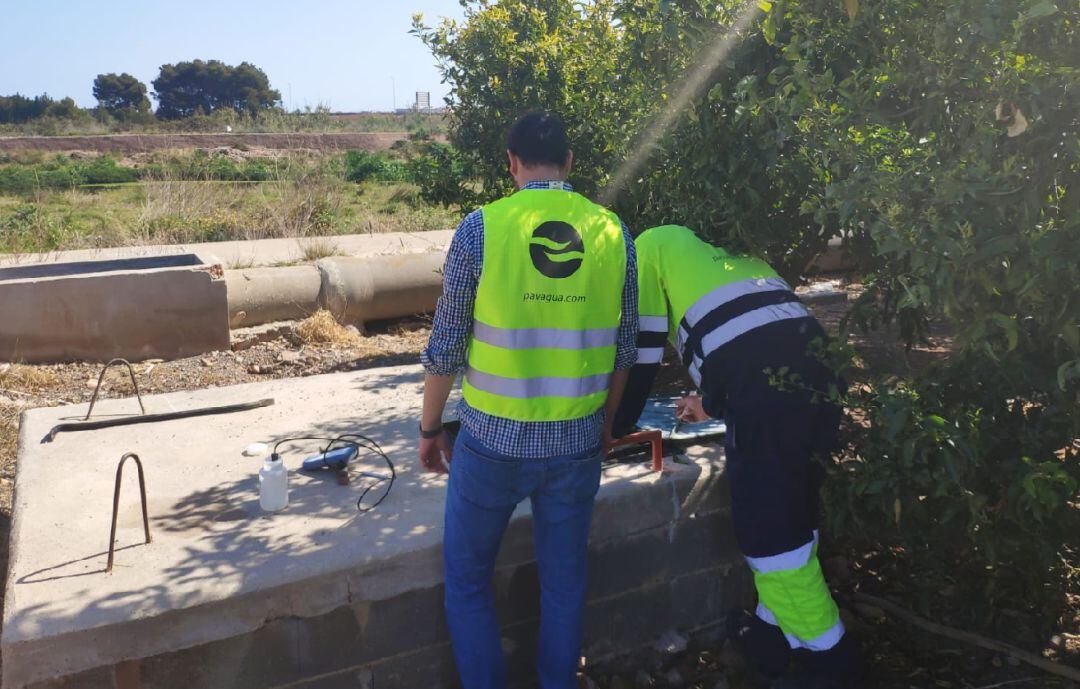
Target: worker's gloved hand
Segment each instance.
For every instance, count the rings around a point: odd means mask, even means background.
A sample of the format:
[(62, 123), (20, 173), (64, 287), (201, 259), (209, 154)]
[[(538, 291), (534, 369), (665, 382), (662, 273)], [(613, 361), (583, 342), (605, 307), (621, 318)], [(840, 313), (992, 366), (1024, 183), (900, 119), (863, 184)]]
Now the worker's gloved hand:
[(681, 421), (687, 423), (698, 423), (706, 421), (711, 417), (704, 411), (702, 400), (700, 396), (692, 394), (684, 397), (676, 402), (676, 417)]
[(452, 450), (447, 434), (444, 430), (435, 437), (429, 439), (420, 437), (419, 458), (423, 468), (427, 471), (441, 474), (448, 473)]

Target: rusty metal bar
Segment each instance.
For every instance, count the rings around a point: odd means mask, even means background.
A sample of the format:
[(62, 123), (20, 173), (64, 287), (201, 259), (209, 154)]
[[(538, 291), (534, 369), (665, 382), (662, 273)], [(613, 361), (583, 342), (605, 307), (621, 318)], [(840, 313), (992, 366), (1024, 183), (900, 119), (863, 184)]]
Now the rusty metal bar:
[(146, 414), (115, 418), (108, 418), (91, 421), (73, 422), (62, 423), (54, 426), (42, 440), (42, 444), (52, 442), (59, 433), (66, 432), (74, 432), (165, 421), (211, 415), (232, 413), (270, 406), (274, 404), (274, 398), (266, 398), (255, 402), (200, 408), (153, 414)]
[(143, 466), (139, 457), (134, 453), (129, 452), (123, 455), (117, 466), (114, 494), (110, 535), (106, 573), (111, 572), (113, 567), (120, 495), (124, 465), (129, 458), (134, 459), (137, 469), (139, 484), (142, 514), (145, 537), (145, 543), (148, 544), (152, 541), (149, 526), (147, 502)]
[(104, 377), (109, 368), (117, 364), (122, 364), (126, 365), (130, 375), (131, 380), (140, 408), (142, 414), (146, 413), (132, 365), (126, 359), (116, 358), (108, 362), (103, 368), (98, 378), (97, 384), (94, 391), (85, 420), (89, 420), (97, 400)]
[(649, 444), (651, 448), (652, 471), (661, 471), (663, 467), (663, 436), (661, 430), (650, 430), (631, 433), (616, 440), (612, 446), (613, 448), (640, 444)]

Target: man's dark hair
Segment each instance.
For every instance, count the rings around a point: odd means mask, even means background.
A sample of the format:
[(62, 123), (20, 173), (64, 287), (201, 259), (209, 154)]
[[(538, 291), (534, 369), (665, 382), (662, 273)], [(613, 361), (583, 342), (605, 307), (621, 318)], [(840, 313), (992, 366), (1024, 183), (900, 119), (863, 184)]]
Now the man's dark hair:
[(531, 112), (521, 117), (510, 129), (507, 139), (507, 148), (527, 166), (540, 165), (549, 165), (562, 166), (566, 161), (569, 151), (564, 122), (557, 114), (549, 112)]

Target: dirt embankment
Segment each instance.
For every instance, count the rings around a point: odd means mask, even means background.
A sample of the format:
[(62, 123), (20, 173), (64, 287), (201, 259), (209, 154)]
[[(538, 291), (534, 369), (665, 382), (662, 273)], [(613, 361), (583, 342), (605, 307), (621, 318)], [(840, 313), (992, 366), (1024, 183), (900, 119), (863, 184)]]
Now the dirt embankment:
[(354, 149), (375, 152), (387, 150), (396, 142), (407, 137), (405, 132), (332, 132), (328, 133), (225, 133), (203, 134), (149, 134), (38, 137), (0, 137), (0, 152), (13, 153), (35, 151), (59, 152), (86, 151), (124, 155), (167, 149), (216, 148), (221, 147), (242, 148), (335, 150)]

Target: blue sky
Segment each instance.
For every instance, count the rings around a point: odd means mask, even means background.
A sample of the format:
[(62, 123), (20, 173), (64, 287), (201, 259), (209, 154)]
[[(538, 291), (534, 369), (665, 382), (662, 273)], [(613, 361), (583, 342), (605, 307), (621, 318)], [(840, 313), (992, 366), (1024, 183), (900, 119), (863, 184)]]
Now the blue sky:
[(395, 86), (397, 107), (411, 105), (416, 90), (431, 91), (432, 105), (441, 104), (447, 89), (440, 81), (433, 59), (418, 39), (408, 34), (412, 13), (421, 11), (429, 24), (444, 16), (460, 18), (463, 12), (457, 0), (185, 0), (170, 3), (159, 0), (110, 0), (91, 2), (84, 0), (17, 0), (5, 4), (0, 30), (0, 95), (46, 93), (57, 98), (70, 96), (83, 106), (96, 105), (91, 92), (94, 76), (106, 72), (130, 72), (149, 86), (162, 64), (193, 59), (218, 59), (233, 64), (246, 60), (263, 69), (289, 109), (322, 103), (337, 111), (390, 110)]

